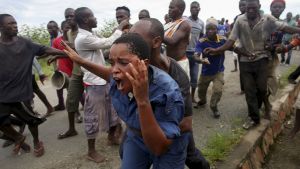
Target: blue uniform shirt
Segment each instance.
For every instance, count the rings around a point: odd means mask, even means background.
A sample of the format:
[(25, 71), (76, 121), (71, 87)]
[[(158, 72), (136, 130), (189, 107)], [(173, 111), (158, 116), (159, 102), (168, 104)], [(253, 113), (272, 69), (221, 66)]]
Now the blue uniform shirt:
[[(179, 124), (183, 117), (184, 113), (184, 104), (182, 96), (179, 88), (176, 82), (167, 74), (161, 70), (153, 66), (149, 66), (149, 77), (150, 75), (149, 84), (149, 97), (153, 112), (158, 123), (168, 138), (175, 138), (180, 136)], [(115, 81), (111, 79), (111, 87), (110, 92), (113, 105), (120, 118), (130, 127), (135, 129), (140, 130), (139, 115), (137, 105), (135, 99), (121, 93), (117, 88)]]
[(202, 52), (208, 47), (217, 48), (221, 46), (226, 43), (226, 38), (222, 36), (218, 35), (217, 36), (217, 40), (215, 41), (211, 41), (207, 38), (206, 34), (204, 37), (199, 39), (196, 46), (195, 52), (200, 53), (202, 53), (204, 59), (205, 57), (209, 59), (210, 64), (203, 64), (201, 74), (205, 76), (208, 76), (217, 74), (219, 72), (224, 72), (224, 61), (225, 57), (224, 54), (211, 56), (212, 55), (207, 55)]

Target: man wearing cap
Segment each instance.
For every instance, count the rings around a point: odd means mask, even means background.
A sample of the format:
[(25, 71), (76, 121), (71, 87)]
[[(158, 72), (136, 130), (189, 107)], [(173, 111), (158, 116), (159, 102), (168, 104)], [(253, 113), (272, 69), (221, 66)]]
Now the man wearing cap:
[(241, 45), (249, 53), (251, 53), (251, 57), (244, 55), (241, 56), (240, 60), (241, 76), (243, 79), (246, 99), (248, 107), (248, 113), (249, 119), (244, 123), (243, 127), (246, 129), (258, 125), (260, 122), (259, 107), (260, 99), (267, 100), (267, 84), (268, 68), (267, 66), (271, 55), (269, 51), (265, 48), (265, 43), (270, 36), (273, 31), (280, 30), (290, 33), (299, 33), (300, 29), (299, 28), (287, 26), (287, 24), (280, 21), (274, 17), (270, 15), (260, 13), (260, 9), (261, 5), (259, 0), (246, 0), (246, 13), (238, 17), (232, 31), (230, 36), (226, 43), (220, 47), (216, 48), (209, 48), (205, 49), (204, 53), (213, 55), (217, 55), (222, 52), (231, 48), (232, 48), (236, 40), (239, 40)]
[(212, 111), (215, 118), (220, 118), (220, 113), (217, 107), (217, 105), (221, 98), (224, 82), (224, 61), (225, 57), (224, 52), (218, 54), (214, 56), (207, 54), (203, 52), (207, 47), (217, 48), (223, 45), (226, 41), (225, 37), (217, 34), (218, 29), (218, 21), (213, 18), (209, 18), (206, 23), (206, 33), (197, 43), (195, 51), (197, 56), (196, 59), (197, 60), (201, 59), (199, 57), (202, 53), (202, 58), (207, 58), (210, 64), (203, 64), (201, 74), (198, 85), (198, 96), (200, 100), (197, 104), (197, 107), (206, 104), (207, 100), (206, 99), (207, 90), (210, 83), (213, 82), (212, 94), (210, 102), (210, 107)]

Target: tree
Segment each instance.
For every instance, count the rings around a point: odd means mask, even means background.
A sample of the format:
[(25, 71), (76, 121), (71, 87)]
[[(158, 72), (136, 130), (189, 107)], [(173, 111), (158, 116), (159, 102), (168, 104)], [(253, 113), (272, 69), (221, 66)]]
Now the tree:
[(21, 26), (19, 34), (24, 37), (31, 39), (33, 42), (47, 46), (51, 45), (50, 44), (50, 36), (47, 30), (45, 25), (41, 25), (38, 27), (31, 27), (25, 24)]
[(116, 20), (105, 20), (103, 26), (96, 32), (103, 37), (107, 37), (106, 38), (112, 35), (113, 32), (116, 28), (118, 24), (117, 24)]

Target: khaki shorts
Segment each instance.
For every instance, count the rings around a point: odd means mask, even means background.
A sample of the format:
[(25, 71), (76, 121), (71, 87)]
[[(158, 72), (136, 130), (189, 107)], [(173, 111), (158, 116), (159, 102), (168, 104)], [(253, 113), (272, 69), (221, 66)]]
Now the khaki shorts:
[(71, 76), (68, 88), (68, 91), (66, 103), (66, 107), (68, 112), (78, 112), (79, 103), (81, 99), (83, 96), (84, 87), (83, 84), (83, 76), (79, 76), (74, 74), (71, 75), (73, 76)]

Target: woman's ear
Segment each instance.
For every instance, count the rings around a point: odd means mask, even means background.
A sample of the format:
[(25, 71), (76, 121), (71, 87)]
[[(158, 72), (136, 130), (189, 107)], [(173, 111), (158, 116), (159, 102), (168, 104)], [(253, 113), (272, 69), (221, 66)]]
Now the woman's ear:
[(145, 59), (143, 60), (146, 66), (150, 65), (149, 64), (149, 59)]

